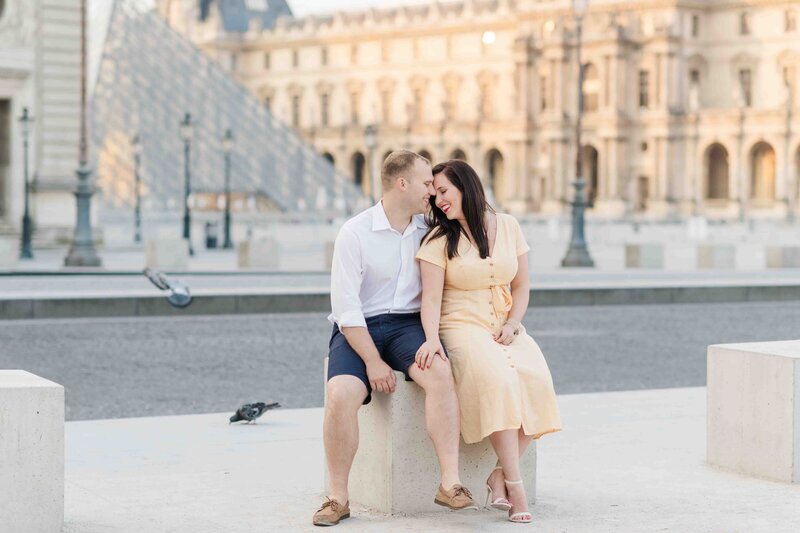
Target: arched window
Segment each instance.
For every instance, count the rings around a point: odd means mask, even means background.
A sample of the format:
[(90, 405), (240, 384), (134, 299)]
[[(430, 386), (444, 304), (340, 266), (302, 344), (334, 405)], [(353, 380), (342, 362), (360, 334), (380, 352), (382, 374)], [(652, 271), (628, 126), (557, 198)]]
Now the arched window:
[(327, 152), (322, 153), (322, 157), (328, 161), (331, 165), (335, 165), (335, 159), (331, 153)]
[(751, 152), (751, 198), (755, 200), (763, 200), (767, 201), (775, 199), (775, 154), (774, 150), (768, 143), (760, 142), (754, 146)]
[(503, 181), (504, 175), (504, 159), (500, 151), (496, 149), (491, 149), (486, 156), (486, 172), (484, 178), (483, 176), (484, 184), (483, 182), (484, 189), (493, 194), (497, 191), (498, 185)]
[(582, 167), (583, 177), (587, 184), (586, 188), (589, 207), (594, 207), (594, 203), (598, 196), (600, 186), (599, 181), (599, 155), (597, 149), (590, 145), (587, 145), (582, 148)]
[(728, 153), (724, 146), (715, 143), (706, 150), (705, 161), (706, 174), (705, 195), (706, 199), (716, 200), (727, 199), (729, 196), (729, 168)]
[(450, 155), (450, 159), (454, 159), (463, 161), (467, 162), (467, 158), (465, 152), (459, 148), (453, 150)]
[(365, 157), (361, 152), (356, 152), (351, 156), (350, 168), (354, 183), (359, 186), (363, 186), (364, 182), (366, 162)]
[(432, 162), (433, 161), (430, 152), (425, 149), (418, 151), (419, 154), (427, 159)]
[(588, 63), (584, 67), (583, 87), (584, 101), (584, 106), (583, 108), (585, 112), (594, 112), (598, 110), (599, 105), (600, 83), (598, 70), (592, 63)]

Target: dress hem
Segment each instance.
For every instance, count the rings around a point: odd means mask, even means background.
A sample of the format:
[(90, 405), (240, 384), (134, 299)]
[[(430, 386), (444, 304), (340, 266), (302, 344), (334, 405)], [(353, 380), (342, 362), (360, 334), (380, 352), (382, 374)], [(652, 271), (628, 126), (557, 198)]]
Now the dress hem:
[(470, 441), (462, 434), (463, 439), (466, 444), (473, 444), (481, 442), (486, 439), (490, 435), (498, 431), (502, 431), (512, 429), (518, 429), (523, 428), (523, 433), (527, 436), (532, 436), (533, 440), (537, 440), (546, 435), (549, 434), (562, 431), (562, 428), (551, 428), (547, 430), (541, 432), (535, 433), (530, 433), (525, 430), (522, 424), (516, 428), (512, 427), (508, 428), (500, 428), (489, 432), (485, 434), (478, 440)]

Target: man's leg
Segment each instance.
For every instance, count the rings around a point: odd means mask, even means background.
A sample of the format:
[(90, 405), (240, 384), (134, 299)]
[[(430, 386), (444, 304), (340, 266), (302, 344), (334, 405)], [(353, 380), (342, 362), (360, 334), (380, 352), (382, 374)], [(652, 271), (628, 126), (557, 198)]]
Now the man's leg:
[(362, 380), (352, 375), (337, 375), (328, 380), (323, 432), (329, 478), (329, 497), (343, 504), (349, 501), (348, 480), (351, 466), (358, 447), (359, 434), (357, 413), (367, 396), (368, 390)]
[(431, 366), (423, 371), (414, 364), (409, 368), (409, 375), (425, 392), (425, 411), (427, 431), (432, 441), (439, 460), (443, 487), (449, 490), (454, 484), (460, 484), (458, 457), (459, 453), (460, 418), (459, 409), (451, 368), (449, 363), (436, 356)]

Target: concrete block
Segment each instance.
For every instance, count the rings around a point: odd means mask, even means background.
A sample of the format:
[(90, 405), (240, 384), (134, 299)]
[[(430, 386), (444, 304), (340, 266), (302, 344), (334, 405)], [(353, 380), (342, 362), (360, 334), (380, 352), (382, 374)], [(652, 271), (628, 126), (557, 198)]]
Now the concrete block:
[(646, 268), (659, 269), (664, 268), (664, 249), (663, 245), (657, 244), (625, 244), (625, 264), (626, 268)]
[(766, 262), (767, 268), (800, 268), (800, 247), (783, 247), (774, 246), (766, 248)]
[[(426, 431), (424, 410), (425, 400), (424, 391), (413, 382), (406, 382), (402, 373), (397, 373), (397, 387), (395, 392), (389, 395), (374, 392), (371, 403), (359, 409), (359, 447), (350, 473), (349, 488), (351, 501), (388, 514), (413, 514), (445, 509), (433, 503), (440, 480), (440, 472), (435, 451)], [(496, 457), (489, 441), (485, 440), (479, 443), (467, 445), (461, 440), (459, 462), (462, 483), (472, 492), (477, 504), (483, 505), (485, 496), (485, 481), (495, 464)], [(534, 503), (536, 490), (536, 442), (534, 440), (520, 463), (530, 503)]]
[(262, 237), (258, 239), (243, 241), (238, 244), (237, 249), (237, 259), (239, 268), (254, 268), (277, 269), (279, 265), (280, 255), (280, 246), (276, 239), (269, 237)]
[(64, 388), (60, 385), (22, 370), (0, 370), (0, 496), (0, 530), (9, 533), (61, 532), (64, 518)]
[(170, 239), (165, 238), (163, 239), (155, 239), (146, 241), (146, 266), (154, 268), (173, 270), (186, 270), (188, 266), (189, 252), (188, 241), (174, 238)]
[[(735, 248), (735, 253), (734, 266), (739, 270), (757, 271), (764, 270), (767, 264), (766, 249), (763, 243), (764, 241), (758, 242), (742, 242), (737, 244)], [(765, 240), (769, 240), (768, 236)]]
[(702, 245), (698, 245), (697, 254), (697, 269), (734, 269), (736, 266), (736, 247), (733, 245), (711, 245), (706, 244)]
[(787, 341), (715, 345), (708, 347), (707, 364), (707, 460), (709, 464), (747, 475), (789, 483), (800, 483), (800, 340)]
[(695, 270), (697, 263), (697, 246), (690, 243), (667, 243), (665, 247), (664, 260), (664, 270), (681, 271)]
[(0, 270), (11, 270), (17, 267), (19, 252), (19, 242), (13, 239), (5, 238), (0, 238)]

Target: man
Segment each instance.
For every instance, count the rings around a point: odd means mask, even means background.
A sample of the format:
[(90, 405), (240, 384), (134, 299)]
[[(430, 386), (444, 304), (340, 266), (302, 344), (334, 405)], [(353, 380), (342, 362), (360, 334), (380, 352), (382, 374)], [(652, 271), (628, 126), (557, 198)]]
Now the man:
[(425, 390), (426, 427), (438, 457), (441, 471), (441, 483), (434, 499), (435, 503), (457, 510), (476, 507), (468, 490), (461, 485), (458, 470), (459, 436), (459, 410), (450, 366), (443, 349), (423, 368), (414, 363), (417, 351), (426, 340), (420, 319), (421, 284), (418, 264), (415, 257), (426, 230), (423, 214), (429, 208), (429, 197), (435, 194), (430, 162), (416, 153), (404, 150), (391, 153), (384, 162), (381, 173), (383, 194), (380, 202), (346, 222), (340, 230), (335, 243), (331, 277), (331, 294), (333, 333), (329, 347), (327, 395), (323, 432), (329, 478), (329, 496), (313, 518), (314, 525), (331, 526), (350, 516), (348, 489), (349, 472), (358, 446), (358, 408), (370, 401), (372, 391), (391, 394), (396, 388), (395, 370), (402, 372)]

